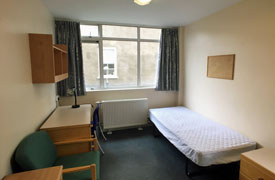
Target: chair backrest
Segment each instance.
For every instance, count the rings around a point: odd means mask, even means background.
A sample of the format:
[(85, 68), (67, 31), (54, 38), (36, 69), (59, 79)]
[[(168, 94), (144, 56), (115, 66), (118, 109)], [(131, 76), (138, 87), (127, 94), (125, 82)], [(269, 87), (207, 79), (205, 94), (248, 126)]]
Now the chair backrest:
[(96, 129), (99, 123), (99, 112), (100, 104), (97, 104), (97, 106), (94, 111), (93, 116), (93, 121), (90, 123), (94, 126), (91, 128), (91, 131), (93, 134)]
[(15, 155), (15, 160), (20, 166), (23, 170), (31, 170), (49, 167), (53, 166), (56, 160), (57, 155), (55, 146), (49, 136), (45, 131), (39, 131), (31, 134), (26, 137), (21, 141), (16, 150)]

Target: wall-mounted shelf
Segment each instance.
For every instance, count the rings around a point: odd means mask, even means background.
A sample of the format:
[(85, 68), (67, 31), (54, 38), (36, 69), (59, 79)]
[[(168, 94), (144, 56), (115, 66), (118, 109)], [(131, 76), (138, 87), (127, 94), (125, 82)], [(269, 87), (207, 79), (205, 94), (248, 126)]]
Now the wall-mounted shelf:
[(29, 34), (29, 39), (31, 59), (32, 73), (32, 83), (55, 83), (68, 78), (68, 60), (67, 49), (66, 45), (61, 44), (57, 44), (53, 45), (53, 40), (52, 35), (48, 34)]

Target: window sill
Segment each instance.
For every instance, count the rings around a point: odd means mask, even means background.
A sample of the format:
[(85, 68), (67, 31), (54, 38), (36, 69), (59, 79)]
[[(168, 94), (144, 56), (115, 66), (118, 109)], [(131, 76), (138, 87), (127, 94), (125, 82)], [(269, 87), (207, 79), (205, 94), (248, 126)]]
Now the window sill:
[(113, 91), (120, 91), (135, 90), (141, 90), (150, 89), (154, 89), (157, 87), (151, 86), (147, 87), (140, 87), (124, 88), (116, 88), (100, 89), (93, 89), (95, 90), (86, 89), (86, 92), (98, 92)]
[[(118, 76), (113, 76), (109, 77), (104, 77), (104, 80), (111, 79), (118, 79)], [(97, 80), (101, 79), (99, 78), (101, 77), (97, 77)]]

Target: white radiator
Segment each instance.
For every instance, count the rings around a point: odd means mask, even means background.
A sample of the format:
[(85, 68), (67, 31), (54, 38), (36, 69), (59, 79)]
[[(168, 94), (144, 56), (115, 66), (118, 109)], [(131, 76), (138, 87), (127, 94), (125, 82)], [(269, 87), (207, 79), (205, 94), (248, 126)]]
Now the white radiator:
[(137, 126), (147, 124), (148, 102), (147, 98), (141, 98), (139, 99), (129, 99), (115, 100), (101, 101), (101, 108), (103, 123), (103, 130), (110, 129), (122, 128), (126, 127)]

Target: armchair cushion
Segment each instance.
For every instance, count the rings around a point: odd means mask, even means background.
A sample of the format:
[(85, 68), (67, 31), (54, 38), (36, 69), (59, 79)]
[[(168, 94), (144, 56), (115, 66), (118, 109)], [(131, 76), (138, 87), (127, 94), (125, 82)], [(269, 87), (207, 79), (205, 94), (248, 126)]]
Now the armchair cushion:
[(15, 155), (15, 160), (20, 166), (23, 170), (31, 170), (50, 167), (53, 166), (53, 165), (56, 160), (57, 155), (55, 146), (49, 136), (45, 131), (39, 131), (31, 134), (26, 137), (21, 141), (16, 150)]
[[(100, 180), (100, 152), (98, 151), (92, 151), (90, 152), (85, 153), (70, 155), (66, 156), (58, 157), (54, 165), (56, 166), (61, 165), (63, 165), (63, 169), (76, 167), (88, 165), (92, 164), (96, 164), (96, 174), (97, 180)], [(90, 180), (91, 178), (91, 170), (87, 170), (83, 171), (63, 174), (63, 180), (77, 180), (75, 179), (82, 180)]]

